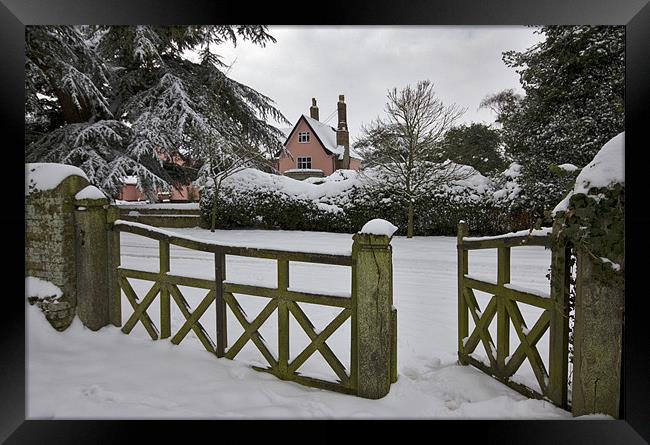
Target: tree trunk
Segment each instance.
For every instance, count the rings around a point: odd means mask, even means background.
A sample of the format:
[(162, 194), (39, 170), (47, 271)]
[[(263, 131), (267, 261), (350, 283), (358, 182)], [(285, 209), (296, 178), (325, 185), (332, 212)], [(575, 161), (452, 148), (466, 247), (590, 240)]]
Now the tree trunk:
[(78, 98), (79, 103), (82, 108), (80, 109), (75, 105), (71, 96), (63, 91), (56, 89), (55, 93), (59, 102), (65, 123), (68, 124), (86, 122), (92, 117), (92, 112), (89, 108), (86, 100), (82, 97)]
[(215, 232), (216, 222), (216, 218), (220, 188), (220, 182), (222, 181), (218, 180), (220, 181), (215, 181), (215, 189), (213, 199), (211, 217), (211, 223), (210, 228), (211, 232)]
[(408, 209), (408, 213), (407, 234), (407, 238), (411, 238), (413, 237), (414, 215), (414, 204), (412, 200), (409, 201)]

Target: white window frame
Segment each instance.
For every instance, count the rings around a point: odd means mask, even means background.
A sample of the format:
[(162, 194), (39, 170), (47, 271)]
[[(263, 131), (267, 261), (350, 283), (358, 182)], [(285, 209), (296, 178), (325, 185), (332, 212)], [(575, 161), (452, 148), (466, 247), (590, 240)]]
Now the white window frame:
[(301, 143), (309, 143), (310, 139), (310, 132), (299, 132), (298, 137), (298, 142)]
[(297, 168), (300, 169), (311, 169), (312, 167), (312, 158), (310, 157), (298, 157), (297, 160)]

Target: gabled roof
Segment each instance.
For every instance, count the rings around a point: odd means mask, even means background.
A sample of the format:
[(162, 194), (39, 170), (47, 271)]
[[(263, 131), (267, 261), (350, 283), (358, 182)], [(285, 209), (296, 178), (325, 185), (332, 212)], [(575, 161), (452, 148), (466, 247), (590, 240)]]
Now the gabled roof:
[[(302, 114), (291, 131), (287, 135), (287, 137), (283, 145), (286, 146), (291, 136), (292, 136), (301, 121), (303, 118), (325, 150), (331, 154), (337, 155), (338, 159), (343, 159), (344, 153), (344, 147), (336, 144), (336, 129), (306, 115)], [(364, 159), (350, 146), (349, 152), (351, 158), (362, 160)]]

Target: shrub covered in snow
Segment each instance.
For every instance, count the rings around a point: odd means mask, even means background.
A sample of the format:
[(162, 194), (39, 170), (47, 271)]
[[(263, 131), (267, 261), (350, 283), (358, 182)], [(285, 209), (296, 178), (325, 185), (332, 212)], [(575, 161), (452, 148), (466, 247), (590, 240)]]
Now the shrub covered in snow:
[[(389, 188), (377, 187), (377, 181), (368, 182), (367, 177), (378, 173), (366, 170), (364, 176), (352, 170), (340, 170), (327, 177), (314, 180), (299, 181), (288, 177), (270, 174), (253, 169), (245, 169), (223, 181), (218, 204), (217, 227), (226, 228), (252, 227), (270, 229), (327, 231), (352, 233), (359, 230), (370, 220), (377, 218), (385, 219), (400, 228), (397, 234), (404, 234), (407, 226), (407, 200)], [(493, 234), (530, 227), (529, 220), (519, 218), (510, 208), (518, 195), (519, 187), (516, 182), (517, 164), (512, 164), (509, 169), (494, 178), (487, 178), (468, 166), (461, 166), (467, 173), (462, 180), (457, 180), (429, 190), (418, 198), (414, 229), (416, 235), (452, 235), (456, 233), (458, 221), (464, 218), (473, 234)], [(200, 204), (203, 218), (209, 222), (213, 196), (212, 190), (204, 189)]]

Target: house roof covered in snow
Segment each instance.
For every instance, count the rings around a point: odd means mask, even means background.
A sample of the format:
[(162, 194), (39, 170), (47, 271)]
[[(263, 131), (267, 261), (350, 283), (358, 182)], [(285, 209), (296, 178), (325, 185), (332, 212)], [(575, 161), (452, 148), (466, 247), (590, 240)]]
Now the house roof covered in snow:
[[(337, 155), (338, 159), (343, 159), (344, 153), (344, 146), (336, 144), (336, 129), (304, 114), (302, 114), (296, 124), (287, 135), (284, 145), (286, 147), (289, 139), (296, 129), (301, 119), (304, 119), (307, 124), (312, 130), (318, 140), (327, 152)], [(350, 157), (359, 160), (363, 160), (363, 158), (357, 151), (350, 147), (349, 150)]]

